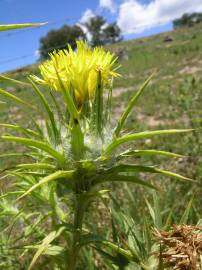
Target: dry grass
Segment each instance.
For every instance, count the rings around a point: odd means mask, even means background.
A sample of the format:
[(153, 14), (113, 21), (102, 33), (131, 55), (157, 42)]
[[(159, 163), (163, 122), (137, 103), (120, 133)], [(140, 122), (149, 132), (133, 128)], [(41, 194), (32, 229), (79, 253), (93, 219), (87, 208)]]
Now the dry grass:
[(202, 264), (201, 266), (202, 246), (202, 226), (184, 225), (173, 225), (172, 229), (168, 232), (164, 231), (160, 231), (156, 229), (154, 230), (154, 234), (158, 243), (162, 246), (162, 251), (157, 255), (163, 259), (164, 264), (174, 270), (201, 270)]

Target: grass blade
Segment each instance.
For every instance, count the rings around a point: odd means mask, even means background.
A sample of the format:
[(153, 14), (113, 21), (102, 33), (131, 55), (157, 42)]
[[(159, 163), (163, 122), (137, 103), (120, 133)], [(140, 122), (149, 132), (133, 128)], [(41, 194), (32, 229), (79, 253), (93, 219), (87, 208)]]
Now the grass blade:
[(192, 208), (193, 201), (193, 197), (192, 197), (187, 206), (180, 220), (179, 224), (187, 224), (191, 208)]

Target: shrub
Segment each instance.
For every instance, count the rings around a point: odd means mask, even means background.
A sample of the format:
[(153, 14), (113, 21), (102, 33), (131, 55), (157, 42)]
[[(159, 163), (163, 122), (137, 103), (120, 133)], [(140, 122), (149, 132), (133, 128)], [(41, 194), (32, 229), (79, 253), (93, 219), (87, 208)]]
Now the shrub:
[(77, 25), (70, 26), (66, 25), (64, 25), (64, 26), (57, 30), (52, 30), (48, 32), (46, 36), (41, 38), (40, 41), (40, 46), (39, 51), (41, 60), (42, 59), (46, 59), (49, 57), (49, 53), (53, 52), (54, 50), (59, 51), (57, 50), (63, 49), (67, 47), (67, 43), (68, 45), (69, 43), (74, 50), (76, 47), (76, 40), (79, 39), (85, 39), (85, 35), (82, 29)]

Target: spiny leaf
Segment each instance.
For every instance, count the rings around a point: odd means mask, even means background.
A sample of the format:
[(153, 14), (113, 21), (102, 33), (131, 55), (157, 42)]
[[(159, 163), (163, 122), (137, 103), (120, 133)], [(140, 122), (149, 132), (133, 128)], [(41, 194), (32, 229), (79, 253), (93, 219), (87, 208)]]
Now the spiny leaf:
[(29, 270), (33, 269), (33, 267), (36, 263), (39, 258), (48, 248), (51, 242), (61, 235), (61, 234), (65, 229), (65, 227), (61, 227), (58, 231), (53, 231), (46, 236), (42, 242), (43, 243), (39, 246), (37, 251), (34, 256), (28, 269)]
[[(43, 253), (44, 255), (53, 256), (57, 256), (62, 254), (65, 250), (65, 248), (60, 246), (54, 245), (49, 245), (47, 249), (46, 250), (45, 249)], [(31, 245), (29, 246), (27, 245), (22, 247), (26, 250), (33, 250), (33, 249), (35, 250), (39, 248), (39, 245)]]
[(58, 82), (59, 80), (60, 87), (63, 93), (67, 108), (70, 114), (73, 119), (77, 119), (79, 122), (79, 113), (74, 103), (69, 91), (71, 89), (66, 89), (66, 88), (62, 81), (58, 72), (57, 67), (53, 67), (55, 68), (55, 71), (57, 76)]
[(125, 257), (130, 261), (134, 260), (133, 259), (133, 257), (132, 253), (128, 250), (126, 250), (115, 244), (103, 238), (98, 235), (92, 234), (88, 234), (83, 236), (82, 236), (80, 244), (84, 246), (85, 245), (87, 245), (91, 243), (97, 243), (109, 248), (113, 251), (122, 255)]
[(104, 120), (107, 121), (105, 120), (107, 119), (103, 119), (104, 112), (103, 111), (103, 91), (102, 82), (101, 73), (102, 72), (98, 71), (97, 85), (95, 93), (95, 98), (94, 98), (92, 114), (93, 119), (92, 123), (93, 127), (99, 136), (102, 137), (103, 125)]
[(54, 181), (59, 179), (63, 179), (65, 178), (67, 180), (71, 179), (74, 172), (74, 170), (70, 170), (72, 171), (58, 171), (43, 178), (37, 183), (34, 185), (21, 196), (18, 199), (18, 200), (21, 199), (29, 194), (36, 189), (42, 185), (47, 184), (49, 182)]
[(137, 150), (127, 151), (119, 155), (118, 158), (134, 156), (143, 156), (158, 155), (174, 157), (183, 157), (183, 155), (171, 152), (166, 151), (162, 151), (153, 149), (149, 149), (147, 150)]
[(93, 183), (95, 185), (106, 182), (129, 182), (145, 186), (154, 189), (158, 189), (155, 186), (147, 182), (142, 180), (135, 176), (131, 176), (121, 175), (114, 173), (110, 173), (108, 174), (104, 174), (101, 176), (96, 178)]
[(153, 73), (145, 82), (141, 87), (134, 95), (131, 100), (130, 100), (126, 109), (120, 118), (114, 132), (114, 134), (117, 138), (118, 137), (126, 121), (126, 120), (131, 112), (134, 106), (138, 100), (139, 96), (140, 97), (144, 90), (147, 86), (151, 80), (153, 76)]
[(29, 79), (34, 90), (39, 97), (49, 117), (51, 124), (54, 134), (56, 142), (58, 141), (59, 134), (57, 129), (54, 115), (45, 97), (40, 90), (36, 85), (31, 79)]
[(109, 144), (105, 151), (103, 155), (110, 155), (118, 146), (123, 144), (129, 142), (141, 139), (144, 139), (152, 137), (159, 135), (170, 135), (175, 134), (189, 132), (194, 130), (192, 129), (172, 129), (168, 130), (162, 130), (148, 131), (131, 134), (123, 136), (119, 138), (113, 140), (111, 144)]
[(40, 169), (53, 170), (57, 168), (53, 165), (46, 163), (31, 163), (29, 164), (20, 164), (16, 166), (17, 168), (30, 169)]
[(21, 81), (8, 77), (5, 75), (0, 74), (0, 80), (5, 80), (15, 84), (19, 84), (25, 86), (29, 86), (31, 85), (25, 82)]
[(26, 101), (25, 101), (18, 97), (0, 88), (0, 95), (2, 95), (10, 99), (15, 102), (20, 103), (22, 105), (28, 106), (29, 107), (34, 108), (33, 106)]
[(13, 157), (17, 157), (30, 156), (29, 154), (25, 153), (6, 153), (4, 154), (0, 154), (0, 158), (6, 158)]
[(30, 24), (32, 23), (29, 23), (25, 24), (14, 24), (4, 25), (0, 25), (0, 31), (4, 31), (16, 29), (21, 28), (34, 27), (38, 26), (42, 26), (46, 24), (47, 23), (36, 23)]
[(179, 174), (164, 170), (159, 169), (153, 166), (136, 165), (130, 164), (121, 164), (116, 166), (115, 166), (107, 171), (109, 173), (120, 173), (137, 172), (145, 172), (154, 173), (158, 173), (173, 177), (183, 180), (188, 180), (193, 181), (192, 179), (185, 177)]
[(196, 182), (192, 179), (173, 172), (159, 169), (155, 168), (156, 173), (164, 174), (164, 175), (177, 178), (181, 180), (187, 180), (192, 182)]
[(39, 134), (36, 132), (30, 129), (22, 127), (18, 125), (7, 124), (5, 123), (0, 123), (0, 127), (3, 127), (15, 130), (21, 132), (26, 135), (31, 136), (37, 137), (41, 137), (40, 134)]
[(1, 136), (1, 139), (8, 141), (10, 141), (22, 144), (28, 147), (34, 147), (38, 149), (42, 150), (49, 154), (51, 156), (57, 159), (57, 161), (63, 164), (65, 163), (65, 159), (64, 155), (58, 152), (49, 145), (48, 143), (39, 141), (37, 140), (30, 139), (21, 137), (9, 136)]

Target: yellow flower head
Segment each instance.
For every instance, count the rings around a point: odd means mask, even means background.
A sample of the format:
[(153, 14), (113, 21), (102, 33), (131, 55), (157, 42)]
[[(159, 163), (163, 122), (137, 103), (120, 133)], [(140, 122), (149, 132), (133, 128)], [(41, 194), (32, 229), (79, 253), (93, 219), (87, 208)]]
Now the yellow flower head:
[(108, 86), (110, 82), (113, 77), (117, 77), (116, 69), (114, 65), (117, 59), (112, 53), (104, 51), (104, 48), (99, 47), (92, 49), (88, 47), (84, 41), (77, 41), (77, 50), (75, 51), (72, 50), (71, 46), (68, 46), (68, 49), (57, 52), (53, 52), (50, 56), (50, 60), (45, 61), (44, 63), (39, 66), (41, 72), (42, 78), (34, 77), (34, 79), (43, 84), (47, 85), (53, 89), (59, 91), (64, 88), (68, 91), (73, 90), (74, 95), (78, 104), (83, 104), (84, 100), (89, 100), (93, 98), (97, 87), (98, 79), (98, 74), (101, 73), (101, 81), (102, 87)]

